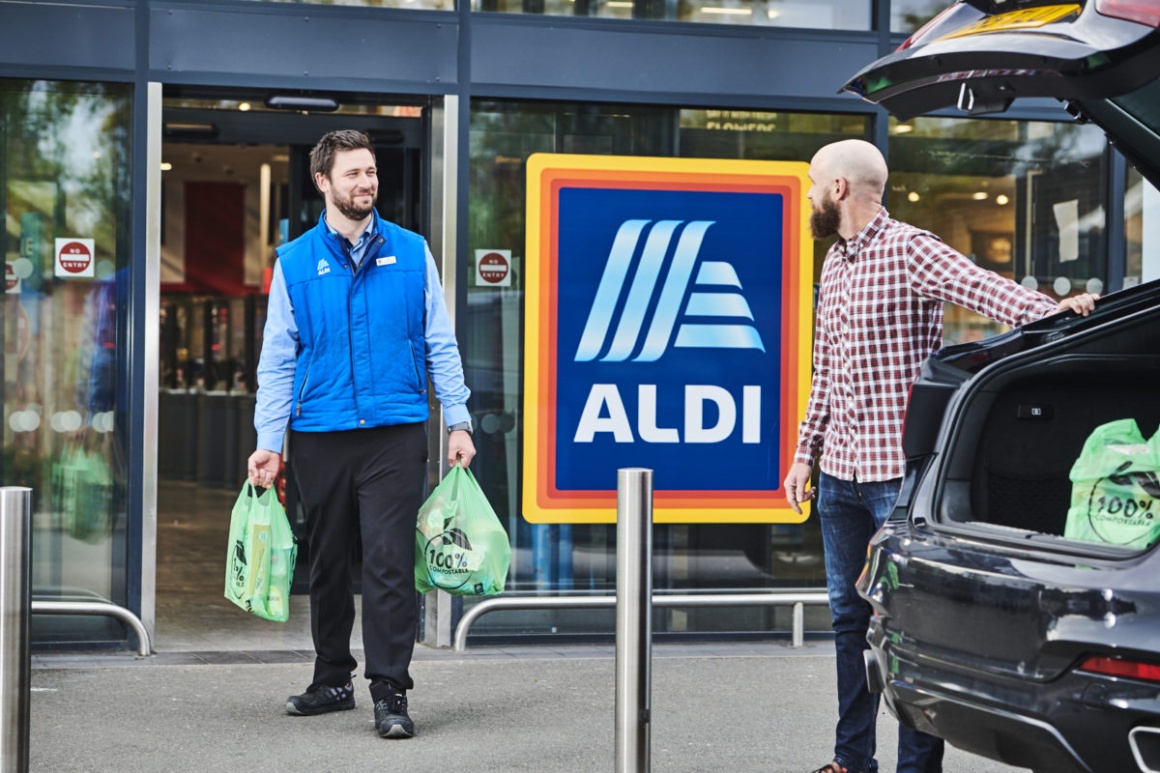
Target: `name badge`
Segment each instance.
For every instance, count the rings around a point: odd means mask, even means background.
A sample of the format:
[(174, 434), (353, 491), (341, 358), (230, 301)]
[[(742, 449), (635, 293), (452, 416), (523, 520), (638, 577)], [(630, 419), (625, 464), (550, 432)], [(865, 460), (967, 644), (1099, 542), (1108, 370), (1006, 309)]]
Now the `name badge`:
[(376, 259), (376, 265), (380, 266), (389, 265), (396, 263), (396, 256), (389, 256), (381, 257)]

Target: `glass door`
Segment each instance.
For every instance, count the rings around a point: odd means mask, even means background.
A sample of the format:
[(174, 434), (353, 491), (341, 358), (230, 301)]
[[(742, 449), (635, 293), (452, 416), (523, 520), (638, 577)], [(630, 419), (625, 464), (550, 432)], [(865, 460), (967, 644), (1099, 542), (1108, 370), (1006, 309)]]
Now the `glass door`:
[[(175, 94), (167, 94), (163, 104), (161, 335), (158, 472), (157, 644), (195, 649), (221, 645), (200, 638), (229, 628), (191, 624), (220, 614), (228, 622), (238, 612), (221, 595), (221, 569), (232, 506), (245, 479), (246, 461), (257, 445), (253, 422), (257, 366), (266, 314), (268, 287), (278, 247), (316, 224), (324, 206), (309, 171), (309, 152), (320, 137), (330, 130), (354, 128), (366, 132), (375, 144), (380, 181), (379, 213), (412, 230), (425, 231), (426, 216), (421, 197), (426, 117), (421, 106), (347, 105), (326, 113), (269, 109), (261, 97)], [(303, 538), (304, 525), (293, 484), (292, 456), (280, 491), (297, 534)], [(309, 546), (301, 541), (295, 592), (305, 591)]]
[[(2, 372), (4, 393), (3, 452), (0, 458), (2, 484), (32, 488), (32, 597), (99, 600), (127, 606), (127, 373), (127, 305), (131, 243), (129, 226), (131, 87), (124, 85), (0, 79), (0, 236), (6, 268)], [(123, 627), (109, 618), (33, 617), (33, 642), (96, 642), (124, 639)]]

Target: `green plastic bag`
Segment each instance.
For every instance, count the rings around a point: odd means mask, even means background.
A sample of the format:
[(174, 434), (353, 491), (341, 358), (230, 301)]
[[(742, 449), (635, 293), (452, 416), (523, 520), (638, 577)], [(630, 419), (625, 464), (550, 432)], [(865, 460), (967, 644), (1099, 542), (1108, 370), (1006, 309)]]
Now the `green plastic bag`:
[(1064, 533), (1065, 538), (1145, 549), (1160, 537), (1160, 431), (1150, 441), (1145, 441), (1134, 419), (1123, 419), (1100, 425), (1089, 436), (1070, 473), (1072, 496)]
[(259, 617), (277, 622), (285, 622), (289, 616), (289, 597), (297, 553), (297, 544), (284, 510), (272, 489), (266, 489), (258, 496), (254, 486), (246, 481), (232, 511), (225, 579), (225, 597), (243, 609)]
[(53, 495), (62, 515), (62, 525), (66, 533), (79, 540), (92, 544), (98, 543), (110, 536), (112, 521), (111, 513), (112, 501), (113, 477), (108, 464), (98, 450), (87, 450), (82, 445), (63, 450), (59, 461), (53, 465), (52, 476)]
[(416, 531), (416, 558), (415, 577), (417, 590), (423, 593), (436, 587), (454, 595), (493, 595), (503, 592), (511, 556), (510, 539), (469, 469), (457, 465), (450, 471), (420, 508)]

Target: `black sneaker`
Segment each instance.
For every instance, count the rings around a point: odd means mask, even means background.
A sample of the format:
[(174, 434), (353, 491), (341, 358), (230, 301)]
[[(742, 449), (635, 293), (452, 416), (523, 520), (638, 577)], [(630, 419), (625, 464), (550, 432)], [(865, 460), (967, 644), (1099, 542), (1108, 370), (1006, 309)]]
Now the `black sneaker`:
[(403, 739), (412, 737), (415, 732), (414, 724), (407, 712), (407, 700), (405, 692), (392, 687), (390, 693), (375, 702), (374, 707), (376, 728), (380, 737), (385, 738)]
[(352, 683), (348, 681), (345, 685), (338, 687), (316, 684), (311, 684), (304, 693), (288, 697), (286, 704), (286, 710), (288, 714), (305, 716), (311, 716), (336, 711), (351, 710), (355, 708)]

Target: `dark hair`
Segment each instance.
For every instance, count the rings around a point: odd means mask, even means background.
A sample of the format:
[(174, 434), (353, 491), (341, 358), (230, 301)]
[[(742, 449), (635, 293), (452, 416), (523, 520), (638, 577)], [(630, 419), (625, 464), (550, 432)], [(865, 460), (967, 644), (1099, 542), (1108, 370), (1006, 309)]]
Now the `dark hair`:
[(310, 162), (311, 180), (315, 179), (315, 175), (320, 173), (327, 178), (333, 169), (336, 152), (366, 149), (374, 156), (374, 149), (368, 137), (363, 132), (347, 129), (329, 132), (320, 139), (310, 153)]

